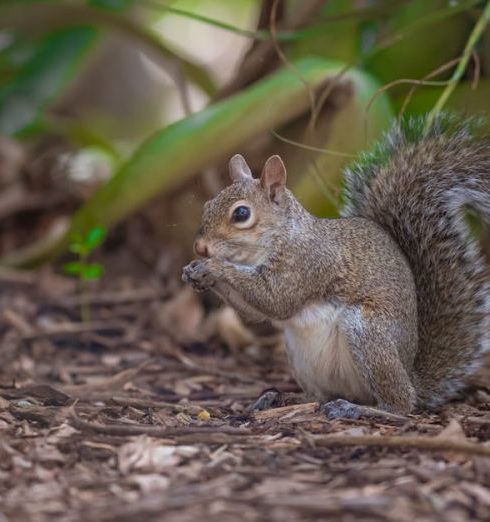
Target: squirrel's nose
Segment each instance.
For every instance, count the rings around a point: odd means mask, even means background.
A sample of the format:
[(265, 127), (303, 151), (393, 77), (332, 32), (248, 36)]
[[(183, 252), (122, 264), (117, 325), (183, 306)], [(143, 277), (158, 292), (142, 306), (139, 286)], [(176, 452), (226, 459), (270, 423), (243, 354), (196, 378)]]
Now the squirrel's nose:
[(202, 257), (207, 257), (209, 256), (208, 249), (207, 245), (203, 239), (196, 239), (194, 243), (194, 250), (196, 254)]

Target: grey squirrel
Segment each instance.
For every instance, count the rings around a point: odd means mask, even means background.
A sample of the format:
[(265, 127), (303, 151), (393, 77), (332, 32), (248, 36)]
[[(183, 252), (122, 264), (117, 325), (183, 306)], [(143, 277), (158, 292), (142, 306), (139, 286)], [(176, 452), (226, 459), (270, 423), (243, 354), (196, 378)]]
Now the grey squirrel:
[(340, 219), (320, 219), (307, 212), (286, 187), (286, 169), (279, 155), (268, 158), (259, 179), (255, 179), (242, 156), (236, 155), (230, 160), (230, 173), (233, 183), (204, 205), (202, 223), (195, 242), (195, 251), (201, 257), (183, 268), (183, 280), (199, 291), (212, 289), (249, 321), (269, 321), (284, 331), (288, 356), (296, 379), (306, 393), (322, 401), (339, 397), (398, 413), (408, 413), (416, 407), (435, 407), (458, 395), (477, 368), (483, 354), (490, 350), (490, 272), (480, 247), (467, 222), (466, 213), (471, 210), (487, 223), (490, 219), (490, 140), (473, 132), (471, 124), (444, 115), (424, 134), (424, 119), (413, 119), (395, 126), (380, 144), (345, 172), (345, 200)]

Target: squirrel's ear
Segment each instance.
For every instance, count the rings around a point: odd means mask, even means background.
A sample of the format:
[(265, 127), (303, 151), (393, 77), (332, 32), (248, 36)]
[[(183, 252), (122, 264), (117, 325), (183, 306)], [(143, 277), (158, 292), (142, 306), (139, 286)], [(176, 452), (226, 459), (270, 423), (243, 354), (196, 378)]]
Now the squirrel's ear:
[(269, 157), (265, 164), (261, 174), (260, 182), (262, 187), (267, 191), (270, 201), (273, 201), (277, 203), (281, 203), (284, 193), (287, 175), (285, 166), (279, 155), (274, 155)]
[(250, 169), (243, 156), (239, 154), (235, 154), (230, 160), (229, 163), (229, 170), (230, 176), (233, 182), (237, 182), (242, 181), (253, 179), (252, 173)]

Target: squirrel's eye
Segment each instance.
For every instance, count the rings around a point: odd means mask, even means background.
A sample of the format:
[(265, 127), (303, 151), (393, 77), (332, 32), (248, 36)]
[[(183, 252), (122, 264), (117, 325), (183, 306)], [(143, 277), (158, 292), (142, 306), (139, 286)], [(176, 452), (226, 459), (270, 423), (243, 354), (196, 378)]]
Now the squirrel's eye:
[(248, 206), (241, 205), (234, 209), (234, 210), (232, 214), (231, 219), (233, 223), (243, 223), (247, 221), (250, 217), (251, 215), (251, 210)]

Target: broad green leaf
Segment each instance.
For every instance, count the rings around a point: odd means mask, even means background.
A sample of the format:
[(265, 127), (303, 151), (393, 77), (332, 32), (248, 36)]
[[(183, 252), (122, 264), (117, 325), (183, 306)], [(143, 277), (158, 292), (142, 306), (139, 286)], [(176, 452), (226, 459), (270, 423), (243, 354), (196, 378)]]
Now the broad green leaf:
[[(232, 97), (214, 104), (207, 108), (175, 123), (156, 133), (143, 143), (128, 162), (124, 164), (106, 184), (99, 188), (73, 218), (69, 231), (50, 253), (62, 252), (70, 243), (75, 234), (80, 234), (83, 238), (95, 226), (109, 227), (139, 208), (160, 192), (174, 189), (204, 168), (239, 152), (245, 144), (260, 134), (281, 126), (299, 116), (308, 112), (310, 108), (310, 92), (305, 86), (306, 82), (312, 90), (342, 73), (342, 81), (351, 81), (356, 96), (364, 100), (361, 105), (376, 92), (377, 84), (363, 72), (353, 69), (345, 72), (345, 64), (318, 58), (306, 58), (269, 76)], [(383, 94), (371, 108), (378, 120), (375, 128), (386, 125), (392, 114)], [(23, 264), (31, 264), (37, 260), (45, 260), (50, 251), (44, 250), (41, 257), (21, 260)]]
[(136, 0), (87, 0), (87, 4), (90, 5), (116, 11), (122, 11), (131, 7), (138, 1)]
[(88, 280), (95, 280), (99, 279), (103, 276), (104, 272), (104, 267), (99, 264), (90, 264), (88, 265), (84, 265), (81, 272), (83, 279)]
[(77, 262), (68, 262), (70, 263), (65, 263), (63, 266), (63, 272), (68, 275), (77, 276), (78, 276), (83, 273), (84, 267), (83, 263)]
[[(293, 67), (281, 70), (229, 99), (222, 101), (171, 125), (149, 138), (136, 152), (130, 161), (121, 168), (107, 184), (99, 189), (73, 219), (71, 232), (88, 230), (96, 224), (110, 226), (131, 213), (161, 191), (171, 190), (201, 169), (238, 151), (249, 140), (260, 133), (281, 125), (309, 109), (309, 97), (304, 82), (308, 82), (312, 89), (345, 69), (341, 63), (319, 59), (305, 59), (295, 63)], [(365, 73), (355, 70), (346, 73), (344, 79), (350, 79), (362, 92), (363, 103), (376, 92), (377, 86)], [(383, 95), (373, 107), (373, 115), (378, 109), (378, 119), (386, 123), (392, 115)]]

